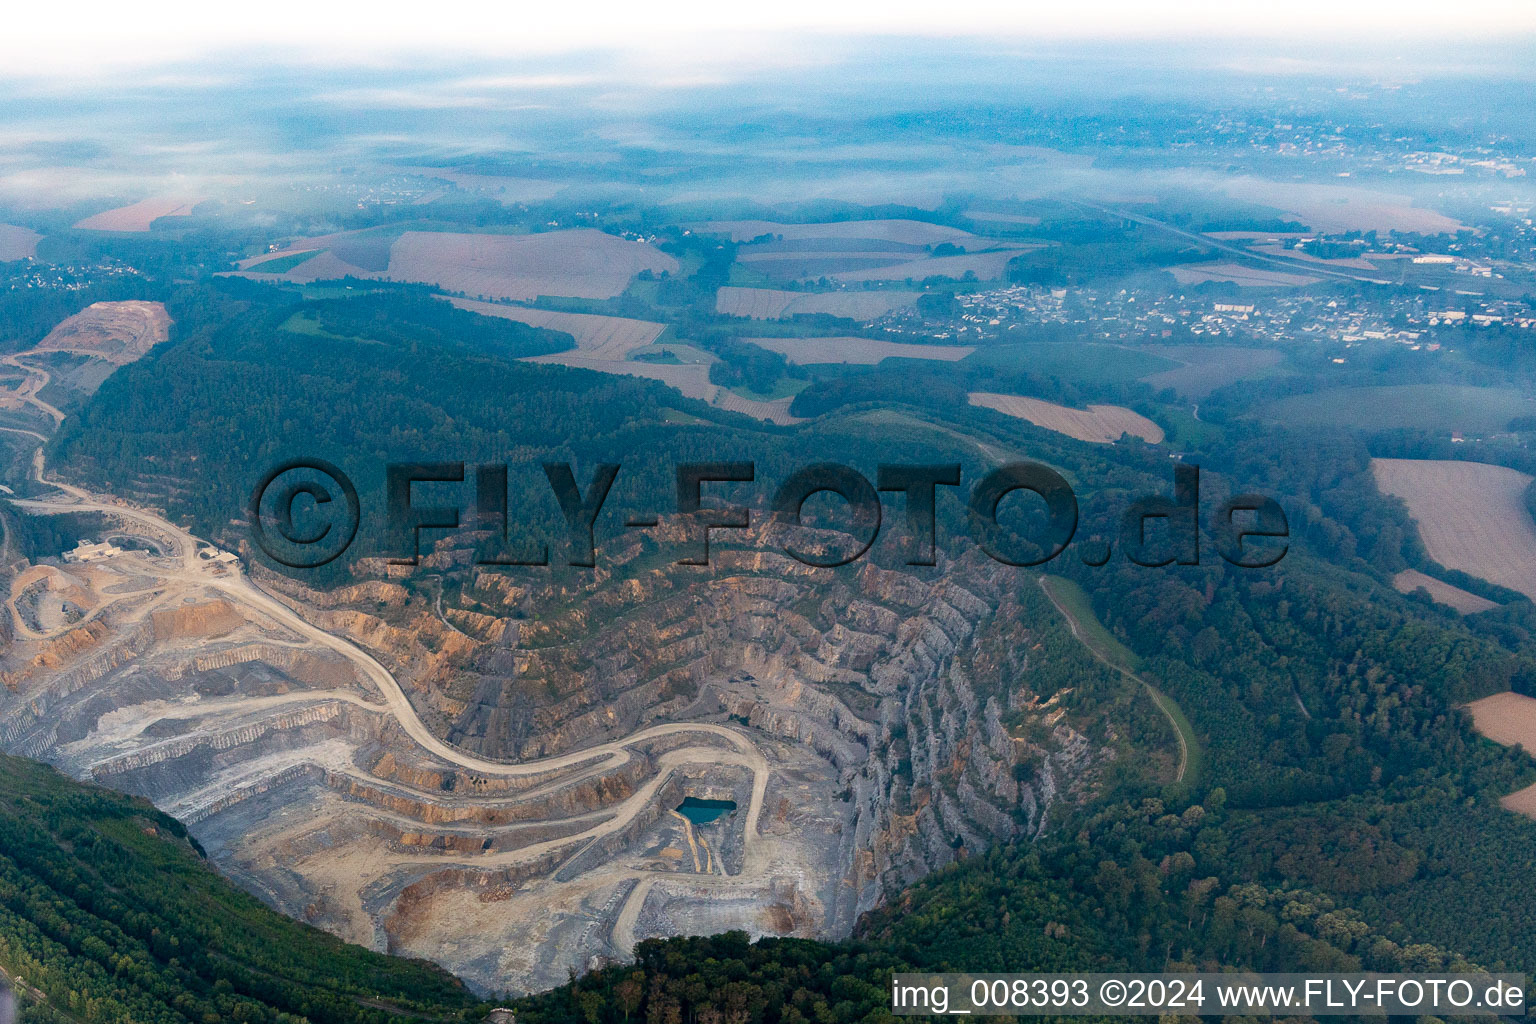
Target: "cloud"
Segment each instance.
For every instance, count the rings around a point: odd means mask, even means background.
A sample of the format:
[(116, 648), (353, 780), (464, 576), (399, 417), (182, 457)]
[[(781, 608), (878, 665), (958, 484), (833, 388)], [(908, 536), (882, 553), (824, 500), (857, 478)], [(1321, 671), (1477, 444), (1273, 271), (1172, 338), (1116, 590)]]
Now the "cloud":
[[(425, 7), (415, 0), (348, 0), (336, 4), (305, 0), (266, 0), (258, 6), (208, 3), (204, 0), (81, 0), (62, 4), (23, 4), (8, 12), (0, 46), (0, 74), (106, 76), (220, 55), (254, 55), (309, 66), (409, 67), (425, 55), (525, 58), (533, 55), (604, 51), (620, 52), (631, 65), (670, 69), (673, 82), (688, 83), (701, 68), (728, 68), (733, 63), (794, 62), (802, 55), (803, 38), (895, 35), (1039, 41), (1081, 39), (1305, 38), (1328, 44), (1405, 37), (1425, 40), (1536, 35), (1536, 7), (1527, 0), (1399, 0), (1340, 3), (1335, 0), (1081, 0), (1071, 3), (1006, 0), (852, 0), (780, 0), (767, 4), (727, 4), (712, 0), (592, 0), (579, 4), (508, 4), (501, 0), (444, 0)], [(515, 73), (477, 89), (565, 88), (565, 76)]]

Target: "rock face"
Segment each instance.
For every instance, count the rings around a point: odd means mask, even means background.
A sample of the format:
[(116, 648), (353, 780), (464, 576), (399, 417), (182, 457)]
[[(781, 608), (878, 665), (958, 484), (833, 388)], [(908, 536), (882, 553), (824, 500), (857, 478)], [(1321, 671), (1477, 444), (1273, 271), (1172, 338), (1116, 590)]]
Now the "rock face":
[(199, 604), (186, 605), (153, 613), (152, 620), (156, 640), (194, 639), (198, 638), (211, 639), (228, 634), (243, 624), (244, 620), (237, 610), (226, 600), (221, 599)]
[[(437, 960), (486, 990), (543, 988), (654, 935), (742, 928), (756, 933), (838, 936), (900, 887), (970, 852), (1040, 832), (1053, 805), (1089, 787), (1108, 748), (1063, 708), (1066, 692), (1038, 692), (1039, 666), (1078, 652), (1029, 576), (978, 556), (915, 571), (866, 564), (816, 570), (777, 553), (771, 525), (745, 548), (719, 551), (712, 567), (681, 567), (656, 557), (653, 541), (634, 541), (584, 577), (473, 567), (464, 548), (441, 547), (408, 577), (364, 564), (356, 584), (324, 592), (263, 575), (270, 602), (241, 578), (198, 584), (172, 574), (172, 559), (138, 551), (93, 564), (70, 579), (91, 621), (52, 630), (13, 629), (0, 662), (0, 737), (7, 749), (46, 759), (74, 774), (146, 796), (185, 821), (221, 868), (278, 908), (360, 943)], [(676, 810), (686, 797), (734, 802), (731, 813), (697, 824)], [(38, 570), (18, 574), (17, 587), (36, 586)]]

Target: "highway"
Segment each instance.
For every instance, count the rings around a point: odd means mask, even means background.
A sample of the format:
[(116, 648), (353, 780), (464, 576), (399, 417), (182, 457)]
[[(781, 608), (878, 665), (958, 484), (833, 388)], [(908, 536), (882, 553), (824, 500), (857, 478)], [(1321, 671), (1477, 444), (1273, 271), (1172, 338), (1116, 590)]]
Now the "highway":
[(1189, 231), (1146, 216), (1120, 209), (1078, 200), (1078, 205), (1153, 228), (1244, 259), (1269, 264), (1290, 273), (1329, 277), (1381, 285), (1391, 284), (1388, 280), (1345, 271), (1323, 264), (1257, 253), (1198, 232)]

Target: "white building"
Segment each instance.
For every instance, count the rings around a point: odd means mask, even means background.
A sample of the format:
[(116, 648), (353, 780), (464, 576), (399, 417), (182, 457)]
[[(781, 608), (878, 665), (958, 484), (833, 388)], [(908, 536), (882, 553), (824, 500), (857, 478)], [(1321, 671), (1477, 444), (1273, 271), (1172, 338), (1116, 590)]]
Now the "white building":
[(98, 544), (82, 539), (76, 548), (63, 554), (65, 561), (71, 563), (83, 563), (112, 557), (123, 553), (121, 549), (107, 542)]

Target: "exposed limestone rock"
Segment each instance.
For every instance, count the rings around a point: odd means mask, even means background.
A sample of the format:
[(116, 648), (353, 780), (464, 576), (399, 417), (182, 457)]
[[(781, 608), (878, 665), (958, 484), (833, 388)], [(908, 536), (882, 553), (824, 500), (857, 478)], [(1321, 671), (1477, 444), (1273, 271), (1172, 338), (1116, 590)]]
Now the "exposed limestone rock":
[[(140, 582), (68, 581), (95, 618), (45, 639), (11, 639), (0, 656), (0, 742), (149, 799), (187, 821), (216, 864), (276, 906), (346, 937), (405, 954), (435, 958), (485, 989), (545, 987), (599, 957), (623, 957), (647, 935), (741, 927), (758, 934), (847, 935), (859, 916), (920, 876), (995, 843), (1029, 838), (1048, 825), (1052, 807), (1090, 785), (1105, 748), (1067, 710), (1067, 691), (1037, 693), (1031, 682), (1053, 648), (1078, 650), (1028, 576), (975, 554), (912, 572), (866, 562), (838, 569), (811, 568), (779, 552), (783, 527), (768, 522), (739, 546), (717, 544), (713, 567), (676, 566), (658, 555), (658, 539), (629, 537), (592, 573), (495, 570), (470, 564), (472, 536), (442, 542), (413, 574), (382, 563), (360, 563), (356, 582), (324, 592), (258, 573), (269, 594), (330, 636), (323, 644), (291, 622), (197, 587)], [(735, 811), (696, 825), (675, 811), (687, 796), (733, 802)], [(360, 665), (370, 657), (398, 684), (407, 717)], [(498, 767), (569, 756), (524, 772)], [(36, 572), (28, 585), (56, 586), (53, 574)], [(677, 539), (679, 526), (659, 527), (660, 542)]]
[(152, 618), (156, 640), (211, 638), (222, 636), (238, 628), (245, 620), (235, 608), (225, 600), (221, 599), (201, 604), (191, 604), (153, 613)]

